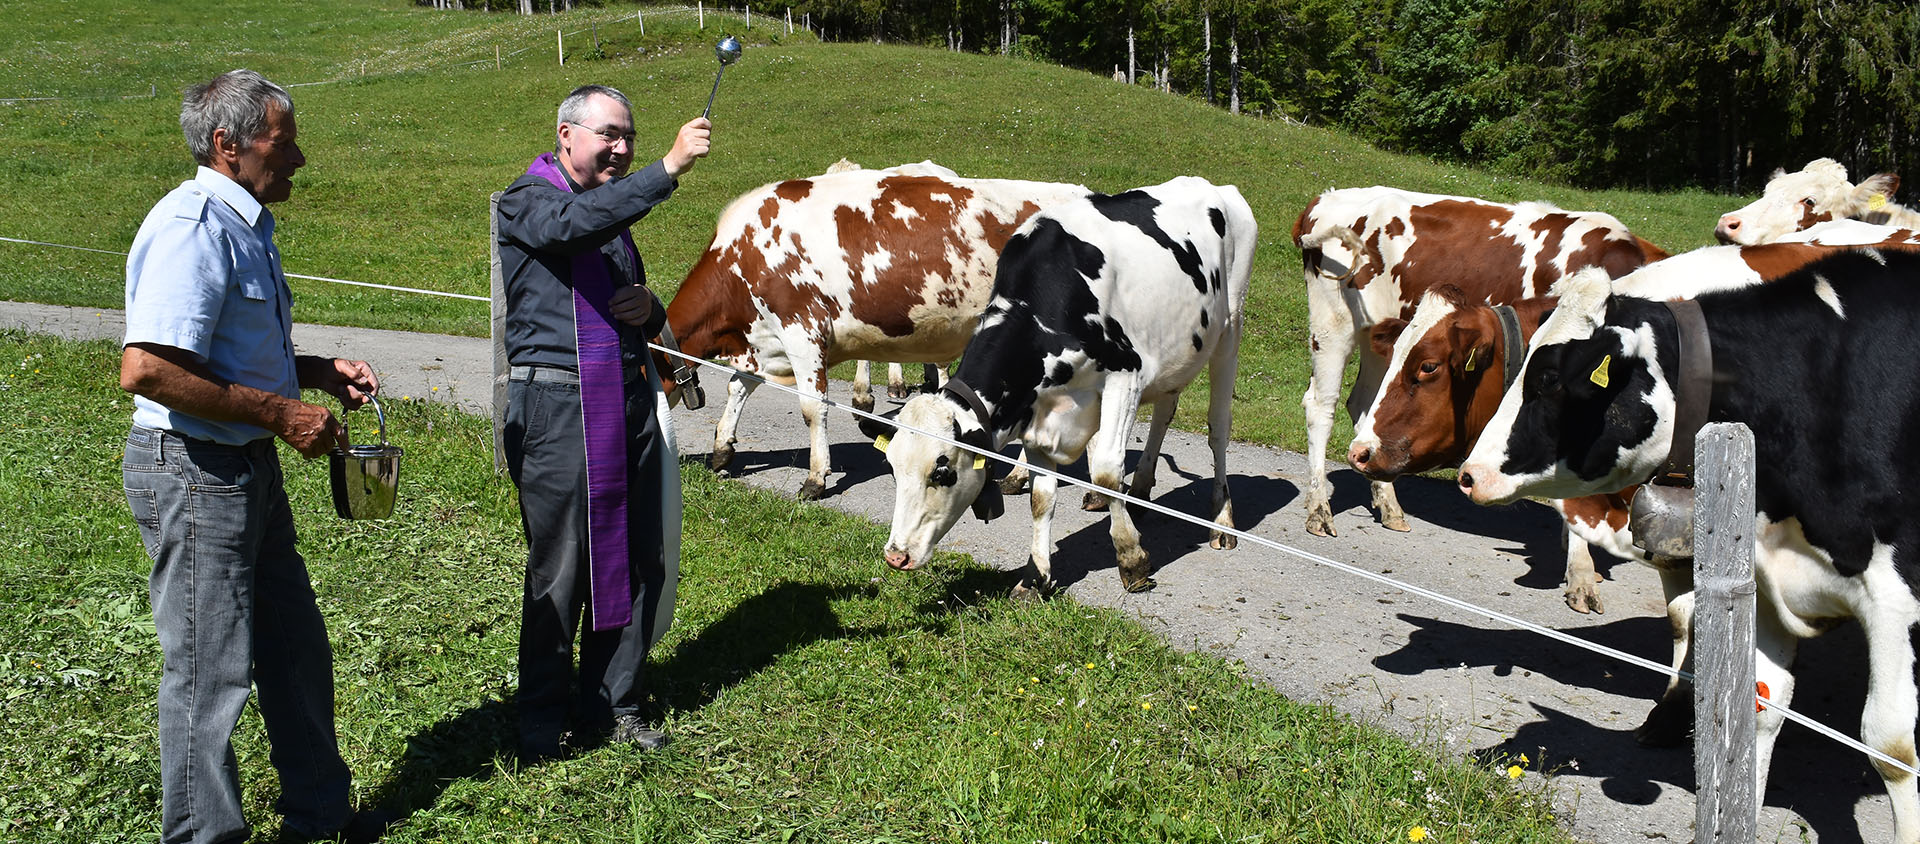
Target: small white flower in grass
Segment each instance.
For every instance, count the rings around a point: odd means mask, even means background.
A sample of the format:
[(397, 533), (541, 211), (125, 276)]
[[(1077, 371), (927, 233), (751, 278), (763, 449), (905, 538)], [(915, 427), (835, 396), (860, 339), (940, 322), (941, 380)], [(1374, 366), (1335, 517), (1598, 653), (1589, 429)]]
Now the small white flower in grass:
[(1039, 750), (1044, 746), (1045, 742), (1044, 737), (1035, 739), (1031, 746), (1033, 750)]
[(1412, 777), (1413, 781), (1418, 782), (1425, 782), (1428, 776), (1422, 771), (1417, 770), (1413, 772)]

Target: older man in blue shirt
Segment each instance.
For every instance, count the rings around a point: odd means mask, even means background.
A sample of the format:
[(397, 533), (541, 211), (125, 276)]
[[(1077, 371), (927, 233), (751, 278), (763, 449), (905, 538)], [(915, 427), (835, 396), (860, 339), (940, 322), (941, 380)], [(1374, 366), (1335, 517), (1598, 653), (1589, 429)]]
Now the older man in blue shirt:
[(162, 787), (161, 841), (211, 844), (248, 838), (231, 736), (253, 686), (282, 786), (276, 806), (290, 829), (305, 836), (371, 840), (386, 826), (384, 813), (352, 814), (348, 800), (350, 773), (339, 753), (335, 733), (331, 650), (295, 534), (274, 438), (309, 458), (325, 453), (343, 430), (329, 409), (299, 400), (301, 387), (322, 388), (355, 407), (378, 389), (368, 363), (294, 354), (289, 292), (273, 240), (274, 218), (264, 205), (289, 198), (292, 173), (306, 163), (296, 140), (293, 105), (286, 91), (251, 71), (235, 70), (186, 91), (180, 120), (198, 172), (155, 205), (137, 233), (128, 263), (121, 387), (136, 396), (123, 467), (127, 498), (152, 565), (150, 599), (164, 660), (158, 702)]

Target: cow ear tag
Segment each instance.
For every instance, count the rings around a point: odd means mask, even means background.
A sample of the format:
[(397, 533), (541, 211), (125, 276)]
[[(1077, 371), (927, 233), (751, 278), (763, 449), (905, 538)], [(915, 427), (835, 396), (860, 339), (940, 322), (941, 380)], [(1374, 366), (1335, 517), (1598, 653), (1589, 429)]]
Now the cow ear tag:
[(986, 457), (975, 453), (972, 465), (972, 469), (977, 470), (981, 470), (985, 468), (986, 464)]
[(1465, 363), (1464, 370), (1467, 372), (1473, 372), (1476, 368), (1475, 358), (1477, 354), (1477, 346), (1470, 348), (1468, 357)]
[(1591, 382), (1597, 386), (1605, 389), (1609, 384), (1609, 376), (1608, 371), (1611, 359), (1610, 354), (1603, 357), (1603, 359), (1593, 372), (1590, 377)]
[(874, 439), (874, 447), (881, 452), (886, 453), (890, 445), (890, 436), (883, 434)]
[(1870, 195), (1867, 206), (1869, 211), (1879, 211), (1885, 208), (1888, 203), (1888, 199), (1886, 195), (1882, 193), (1875, 193)]

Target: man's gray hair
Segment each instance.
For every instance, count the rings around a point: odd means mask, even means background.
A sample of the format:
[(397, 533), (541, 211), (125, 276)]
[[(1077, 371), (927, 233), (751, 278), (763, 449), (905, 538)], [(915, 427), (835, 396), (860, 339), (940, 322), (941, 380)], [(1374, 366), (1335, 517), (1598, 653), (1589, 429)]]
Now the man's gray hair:
[(287, 91), (252, 70), (236, 69), (219, 75), (209, 82), (188, 87), (184, 95), (180, 120), (188, 145), (197, 164), (207, 165), (213, 162), (213, 132), (218, 129), (227, 129), (230, 140), (244, 147), (268, 129), (269, 103), (275, 104), (289, 115), (293, 113), (293, 103)]
[(589, 98), (596, 94), (604, 95), (618, 102), (632, 114), (632, 105), (626, 96), (616, 89), (607, 86), (588, 84), (574, 89), (561, 103), (558, 109), (556, 129), (559, 124), (572, 123), (578, 124), (584, 115)]

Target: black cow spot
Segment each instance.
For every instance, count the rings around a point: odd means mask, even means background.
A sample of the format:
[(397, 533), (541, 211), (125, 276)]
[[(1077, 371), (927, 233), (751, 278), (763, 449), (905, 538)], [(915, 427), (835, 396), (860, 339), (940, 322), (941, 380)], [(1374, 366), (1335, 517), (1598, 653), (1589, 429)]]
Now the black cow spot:
[(1197, 333), (1191, 334), (1191, 341), (1195, 351), (1201, 351), (1203, 348), (1203, 341), (1201, 335)]
[(1209, 208), (1208, 213), (1210, 221), (1217, 236), (1224, 237), (1226, 233), (1226, 226), (1223, 212), (1217, 208)]
[(1202, 272), (1198, 250), (1190, 243), (1176, 243), (1159, 225), (1155, 218), (1154, 210), (1161, 204), (1160, 200), (1139, 189), (1115, 195), (1092, 194), (1088, 199), (1098, 212), (1112, 220), (1134, 226), (1170, 253), (1182, 270), (1193, 280), (1197, 292), (1205, 296), (1209, 290), (1209, 281)]
[(1208, 327), (1210, 318), (1209, 312), (1203, 308), (1199, 315), (1199, 320), (1200, 324), (1203, 329)]

